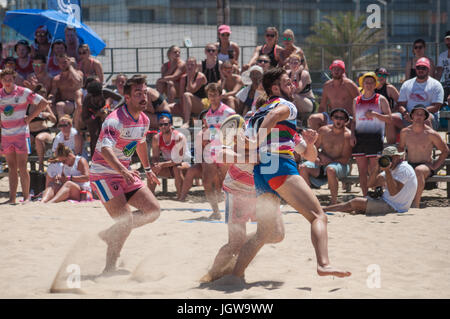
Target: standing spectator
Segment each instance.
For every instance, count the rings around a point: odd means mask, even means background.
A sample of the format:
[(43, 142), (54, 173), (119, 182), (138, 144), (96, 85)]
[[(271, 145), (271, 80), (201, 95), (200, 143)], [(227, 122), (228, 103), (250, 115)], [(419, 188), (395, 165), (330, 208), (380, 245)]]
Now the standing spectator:
[(405, 71), (405, 79), (408, 80), (413, 78), (417, 76), (417, 71), (415, 67), (418, 60), (424, 57), (428, 59), (430, 61), (429, 72), (430, 76), (434, 76), (435, 68), (432, 59), (428, 58), (425, 53), (426, 53), (426, 42), (422, 39), (418, 39), (414, 41), (413, 46), (413, 58), (408, 61), (407, 60)]
[(350, 167), (349, 163), (352, 153), (352, 147), (350, 142), (351, 138), (351, 132), (346, 126), (350, 119), (349, 115), (345, 109), (335, 109), (330, 116), (334, 124), (322, 126), (318, 132), (318, 138), (315, 144), (320, 151), (315, 162), (306, 162), (299, 167), (299, 173), (305, 180), (309, 186), (319, 187), (328, 182), (331, 196), (331, 204), (337, 204), (338, 186), (338, 178), (346, 177), (350, 172)]
[(92, 199), (91, 189), (89, 179), (89, 165), (86, 159), (80, 156), (76, 156), (70, 148), (61, 143), (57, 147), (55, 155), (58, 162), (63, 163), (63, 173), (61, 181), (62, 186), (59, 189), (53, 196), (47, 196), (43, 198), (42, 202), (56, 203), (68, 200), (70, 199), (80, 201), (88, 199)]
[(37, 53), (43, 54), (43, 55), (47, 57), (49, 53), (51, 45), (51, 36), (49, 32), (48, 31), (47, 26), (43, 25), (43, 26), (38, 27), (35, 32), (35, 38), (31, 48), (31, 55), (33, 56)]
[(16, 44), (14, 48), (15, 53), (17, 54), (16, 65), (16, 69), (15, 69), (18, 74), (25, 79), (32, 73), (33, 73), (32, 59), (30, 55), (31, 51), (28, 41), (24, 40), (19, 40)]
[(236, 95), (243, 86), (244, 84), (242, 83), (241, 76), (233, 73), (233, 67), (230, 61), (225, 61), (221, 66), (221, 79), (218, 83), (222, 89), (222, 93), (221, 97), (223, 102), (233, 109), (236, 109), (238, 102)]
[(46, 69), (46, 57), (41, 54), (37, 53), (33, 58), (32, 62), (34, 72), (28, 76), (24, 82), (24, 86), (25, 86), (32, 90), (40, 83), (44, 86), (46, 92), (51, 92), (52, 86), (53, 76), (49, 75)]
[[(8, 173), (9, 185), (9, 199), (6, 203), (15, 205), (19, 174), (22, 190), (24, 201), (29, 201), (30, 176), (27, 167), (28, 154), (30, 153), (30, 140), (28, 127), (29, 123), (45, 109), (48, 104), (47, 100), (28, 89), (15, 85), (15, 77), (17, 73), (11, 69), (4, 69), (0, 74), (0, 80), (3, 86), (0, 92), (0, 109), (1, 115), (0, 119), (1, 125), (1, 148), (6, 160), (9, 169)], [(38, 106), (30, 115), (26, 115), (28, 104), (34, 104)]]
[(293, 31), (290, 29), (286, 29), (283, 33), (281, 39), (284, 47), (280, 54), (281, 61), (279, 66), (283, 66), (287, 69), (290, 69), (289, 57), (295, 54), (300, 56), (302, 66), (308, 71), (308, 66), (306, 60), (303, 50), (295, 45), (295, 37)]
[(177, 45), (173, 45), (168, 49), (167, 56), (169, 60), (168, 62), (164, 63), (161, 69), (161, 78), (156, 81), (156, 87), (159, 92), (167, 97), (169, 103), (174, 103), (176, 98), (180, 98), (180, 80), (182, 76), (186, 71), (186, 65), (184, 61), (180, 59), (180, 49)]
[(58, 75), (61, 71), (57, 61), (57, 56), (61, 55), (62, 54), (67, 53), (67, 46), (63, 40), (59, 39), (58, 39), (53, 42), (51, 51), (52, 53), (48, 61), (47, 68), (49, 74), (54, 77), (54, 76)]
[(368, 168), (376, 166), (377, 160), (377, 156), (383, 149), (383, 145), (385, 130), (385, 123), (392, 123), (390, 108), (387, 99), (374, 91), (378, 83), (377, 78), (374, 72), (367, 72), (359, 79), (360, 85), (363, 89), (363, 94), (355, 98), (353, 102), (353, 109), (354, 119), (351, 123), (351, 129), (352, 133), (351, 142), (353, 149), (353, 156), (355, 157), (359, 172), (360, 186), (365, 197), (368, 191), (367, 181), (368, 179)]
[(218, 60), (222, 62), (229, 61), (235, 66), (237, 67), (239, 59), (240, 52), (240, 48), (238, 44), (234, 42), (230, 41), (231, 32), (231, 28), (227, 25), (222, 25), (218, 27), (218, 37), (219, 41), (215, 45), (217, 49), (218, 53)]
[(442, 83), (444, 90), (444, 101), (446, 101), (450, 93), (450, 31), (447, 31), (444, 40), (447, 47), (447, 50), (443, 52), (439, 55), (435, 78), (440, 81), (442, 77)]
[(430, 76), (430, 71), (431, 65), (429, 59), (425, 57), (418, 59), (415, 66), (418, 76), (404, 82), (401, 87), (400, 90), (398, 102), (400, 112), (404, 121), (404, 126), (408, 126), (411, 121), (409, 113), (417, 104), (421, 104), (425, 105), (430, 113), (430, 115), (426, 122), (426, 124), (436, 129), (438, 126), (438, 120), (436, 114), (442, 105), (444, 92), (443, 88), (440, 82)]
[[(152, 171), (159, 177), (174, 178), (177, 195), (177, 199), (180, 199), (184, 176), (184, 171), (190, 167), (188, 161), (190, 161), (190, 157), (188, 153), (186, 137), (181, 133), (173, 128), (172, 118), (170, 114), (162, 113), (159, 118), (159, 124), (160, 132), (152, 137)], [(156, 184), (152, 180), (147, 180), (148, 186), (153, 193), (155, 192)], [(160, 157), (162, 154), (162, 162)]]
[(311, 77), (309, 71), (305, 68), (304, 63), (304, 59), (302, 59), (300, 55), (296, 54), (292, 54), (287, 60), (290, 66), (290, 71), (289, 69), (288, 74), (295, 88), (293, 94), (294, 99), (294, 103), (297, 108), (299, 117), (306, 115), (305, 122), (308, 115), (314, 111), (315, 101), (315, 97), (311, 85), (312, 84)]
[(219, 68), (222, 62), (218, 59), (217, 54), (217, 47), (211, 43), (206, 45), (205, 50), (206, 59), (201, 62), (200, 68), (201, 72), (205, 75), (207, 79), (207, 83), (217, 83), (220, 79), (220, 72)]
[(378, 93), (384, 96), (388, 101), (391, 111), (392, 119), (392, 123), (386, 124), (386, 139), (388, 144), (395, 144), (399, 135), (400, 130), (403, 128), (403, 124), (402, 120), (401, 115), (398, 110), (397, 102), (399, 97), (399, 93), (397, 89), (391, 84), (387, 80), (389, 73), (385, 68), (379, 66), (375, 71), (378, 80), (378, 84), (375, 90), (375, 93)]
[(83, 101), (82, 108), (82, 114), (81, 116), (84, 124), (86, 124), (90, 138), (90, 155), (93, 156), (95, 148), (101, 129), (102, 123), (111, 110), (111, 106), (106, 103), (110, 99), (116, 101), (118, 107), (122, 106), (125, 102), (125, 98), (109, 89), (103, 88), (101, 82), (94, 80), (89, 83), (87, 87), (87, 92), (88, 92)]
[[(429, 176), (433, 176), (444, 163), (449, 153), (449, 149), (445, 142), (439, 134), (430, 127), (425, 124), (425, 120), (431, 115), (425, 106), (418, 104), (411, 111), (412, 124), (401, 131), (400, 137), (400, 141), (398, 149), (401, 151), (407, 150), (407, 161), (413, 168), (417, 177), (417, 191), (411, 207), (419, 208), (421, 196), (425, 186), (425, 181)], [(434, 162), (432, 157), (434, 148), (440, 151), (439, 158)]]
[(83, 73), (80, 71), (75, 69), (72, 64), (71, 59), (67, 54), (58, 55), (58, 63), (62, 71), (62, 72), (53, 78), (52, 89), (48, 99), (52, 100), (53, 107), (55, 108), (58, 119), (67, 114), (73, 116), (75, 127), (79, 130), (82, 125), (81, 121), (82, 99)]
[[(54, 123), (57, 121), (56, 117), (52, 111), (50, 105), (47, 105), (45, 109), (29, 123), (30, 136), (32, 145), (34, 144), (38, 158), (39, 166), (39, 171), (44, 172), (44, 162), (45, 148), (46, 144), (52, 143), (53, 139), (47, 121)], [(36, 93), (45, 98), (47, 97), (47, 92), (41, 83), (34, 88), (33, 92)], [(27, 115), (33, 113), (38, 106), (33, 104), (30, 104), (27, 111)]]
[(195, 57), (189, 57), (186, 63), (186, 74), (182, 76), (180, 81), (180, 85), (183, 95), (182, 105), (183, 113), (183, 128), (188, 128), (190, 124), (191, 115), (193, 114), (197, 115), (203, 110), (203, 106), (202, 99), (206, 98), (206, 94), (205, 89), (207, 82), (206, 76), (201, 72), (197, 71), (197, 63)]
[(102, 64), (98, 60), (91, 56), (91, 52), (88, 44), (81, 44), (78, 49), (79, 60), (78, 65), (78, 69), (83, 72), (84, 80), (85, 81), (87, 77), (92, 76), (96, 76), (102, 84), (104, 79)]
[(278, 42), (278, 35), (279, 37), (278, 30), (274, 27), (268, 27), (265, 32), (265, 44), (260, 46), (256, 47), (252, 57), (249, 62), (249, 63), (243, 66), (242, 71), (246, 70), (251, 66), (255, 64), (259, 56), (264, 54), (268, 56), (270, 60), (270, 66), (275, 67), (280, 63), (281, 59), (280, 53), (282, 52), (283, 48), (277, 44)]
[(67, 48), (67, 55), (75, 59), (75, 61), (79, 61), (80, 58), (78, 54), (79, 47), (80, 45), (76, 30), (76, 28), (72, 26), (68, 25), (67, 25), (65, 29), (65, 41)]

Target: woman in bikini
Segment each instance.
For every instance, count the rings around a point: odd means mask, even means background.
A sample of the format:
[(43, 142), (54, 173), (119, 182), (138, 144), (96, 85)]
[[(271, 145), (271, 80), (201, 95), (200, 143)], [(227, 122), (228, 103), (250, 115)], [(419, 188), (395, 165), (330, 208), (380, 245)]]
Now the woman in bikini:
[(274, 27), (267, 27), (265, 34), (265, 44), (260, 46), (256, 47), (252, 57), (248, 64), (247, 64), (242, 67), (242, 71), (246, 70), (257, 62), (259, 55), (267, 55), (270, 60), (270, 66), (275, 67), (280, 63), (281, 59), (280, 54), (282, 52), (283, 48), (277, 44), (278, 42), (278, 30)]
[(237, 43), (230, 41), (231, 31), (230, 27), (227, 25), (221, 25), (218, 29), (218, 41), (215, 45), (217, 49), (218, 55), (218, 60), (222, 62), (229, 61), (233, 64), (234, 71), (239, 71), (238, 62), (239, 61), (240, 49), (239, 45)]

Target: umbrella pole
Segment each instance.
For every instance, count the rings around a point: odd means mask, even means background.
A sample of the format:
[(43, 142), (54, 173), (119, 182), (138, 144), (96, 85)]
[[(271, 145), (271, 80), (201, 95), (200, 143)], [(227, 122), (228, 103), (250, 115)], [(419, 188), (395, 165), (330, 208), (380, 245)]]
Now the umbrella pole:
[(56, 25), (54, 33), (52, 37), (51, 43), (47, 59), (47, 61), (49, 61), (52, 51), (52, 46), (55, 40), (55, 38), (59, 24), (59, 22), (57, 22)]

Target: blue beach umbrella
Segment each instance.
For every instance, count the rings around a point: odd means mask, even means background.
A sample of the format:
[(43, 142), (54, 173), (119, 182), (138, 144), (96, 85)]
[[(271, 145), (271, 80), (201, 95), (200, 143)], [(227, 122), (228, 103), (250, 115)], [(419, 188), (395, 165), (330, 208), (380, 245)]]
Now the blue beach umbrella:
[(19, 10), (7, 11), (3, 23), (16, 31), (31, 41), (34, 40), (36, 29), (41, 26), (46, 26), (53, 39), (64, 39), (65, 37), (64, 31), (67, 25), (76, 28), (77, 33), (80, 43), (88, 44), (90, 48), (92, 55), (97, 56), (106, 46), (105, 42), (99, 37), (97, 33), (88, 26), (82, 23), (71, 15), (54, 10), (25, 9), (23, 10)]

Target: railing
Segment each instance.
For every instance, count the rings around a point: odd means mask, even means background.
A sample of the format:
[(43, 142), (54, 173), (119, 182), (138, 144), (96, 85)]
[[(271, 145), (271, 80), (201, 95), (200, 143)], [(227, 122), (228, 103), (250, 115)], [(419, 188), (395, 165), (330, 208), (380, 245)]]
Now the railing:
[[(302, 46), (308, 62), (310, 72), (313, 78), (313, 86), (317, 88), (323, 83), (317, 83), (320, 77), (324, 81), (324, 73), (328, 73), (328, 67), (333, 59), (340, 58), (345, 61), (347, 69), (347, 75), (355, 81), (361, 72), (372, 71), (379, 66), (386, 67), (390, 73), (389, 82), (398, 87), (404, 82), (406, 61), (412, 58), (412, 43), (392, 43), (386, 44), (340, 45), (314, 47), (306, 45)], [(169, 47), (145, 47), (141, 48), (106, 48), (104, 54), (98, 57), (103, 64), (107, 83), (116, 74), (120, 73), (131, 74), (148, 74), (150, 83), (154, 83), (160, 75), (160, 69), (163, 63), (167, 62), (166, 53)], [(200, 61), (204, 58), (204, 47), (181, 47), (181, 55), (183, 59), (194, 56)], [(439, 53), (447, 48), (443, 44), (435, 43), (428, 43), (426, 55), (433, 59), (436, 65)], [(241, 66), (248, 63), (254, 51), (255, 46), (241, 46), (241, 52), (239, 62)]]

